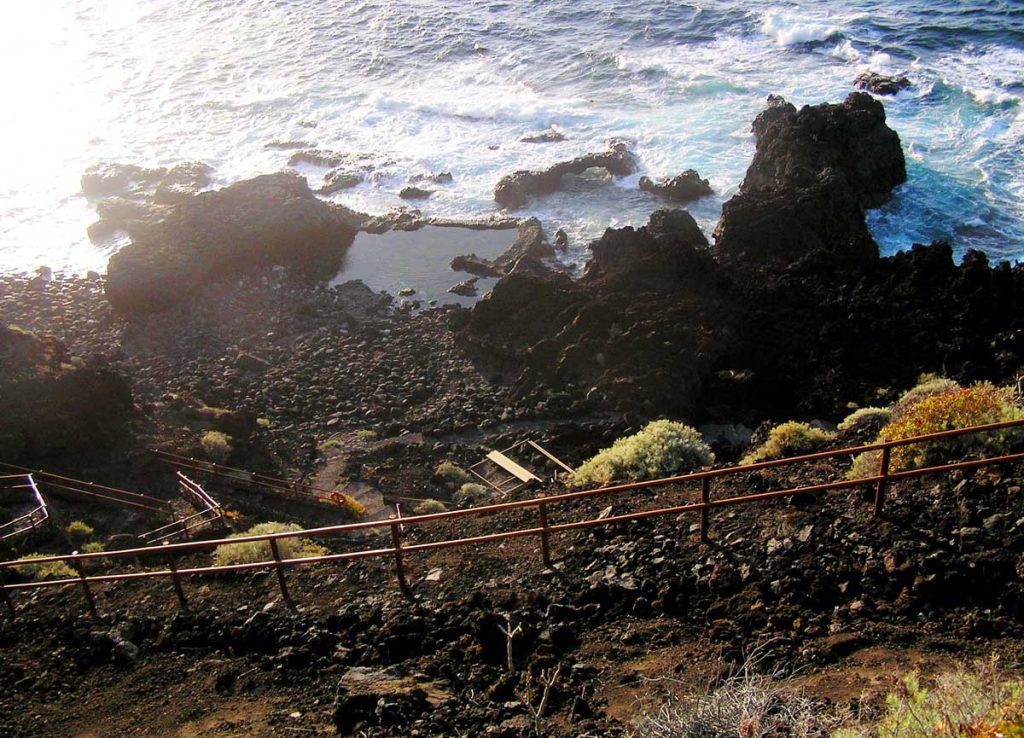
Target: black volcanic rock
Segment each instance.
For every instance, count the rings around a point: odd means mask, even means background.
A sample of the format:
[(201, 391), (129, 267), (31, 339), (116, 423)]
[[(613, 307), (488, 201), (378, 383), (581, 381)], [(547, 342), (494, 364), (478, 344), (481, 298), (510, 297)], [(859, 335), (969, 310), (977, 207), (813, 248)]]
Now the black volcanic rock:
[(241, 272), (253, 265), (270, 264), (286, 266), (304, 275), (327, 277), (334, 274), (359, 225), (360, 217), (351, 211), (315, 198), (304, 178), (294, 173), (283, 172), (250, 179), (217, 191), (204, 192), (178, 204), (158, 223), (138, 224), (128, 230), (133, 242), (111, 257), (108, 267), (107, 296), (114, 308), (124, 313), (157, 310), (187, 298), (190, 292), (211, 279)]
[(904, 76), (895, 77), (883, 75), (876, 72), (863, 72), (854, 79), (854, 86), (859, 89), (867, 91), (877, 95), (895, 95), (901, 90), (909, 88), (913, 85), (908, 78)]
[(739, 193), (725, 205), (711, 248), (690, 215), (682, 210), (656, 212), (646, 227), (611, 229), (591, 245), (592, 258), (578, 281), (546, 267), (540, 259), (524, 255), (457, 327), (462, 345), (486, 367), (512, 378), (511, 399), (524, 405), (541, 401), (554, 386), (574, 397), (580, 410), (610, 410), (756, 423), (767, 417), (841, 415), (847, 402), (871, 403), (880, 387), (907, 386), (921, 371), (941, 371), (962, 381), (1013, 379), (1024, 364), (1024, 268), (989, 264), (982, 253), (969, 252), (958, 267), (948, 244), (936, 243), (881, 259), (865, 224), (864, 209), (880, 203), (907, 175), (897, 135), (886, 126), (883, 106), (865, 93), (854, 93), (843, 104), (796, 108), (776, 97), (754, 123), (758, 149)]
[(623, 146), (617, 146), (608, 152), (588, 154), (569, 161), (556, 164), (544, 170), (534, 171), (520, 170), (502, 178), (495, 187), (494, 194), (495, 201), (504, 207), (516, 209), (524, 206), (532, 196), (554, 193), (560, 189), (562, 177), (567, 174), (581, 174), (590, 168), (604, 168), (612, 175), (623, 176), (633, 173), (636, 169), (635, 157)]
[(656, 182), (645, 176), (641, 177), (639, 181), (639, 189), (681, 203), (686, 203), (714, 193), (707, 179), (702, 179), (697, 171), (690, 169), (674, 177), (661, 180)]
[(757, 142), (755, 155), (737, 194), (723, 206), (722, 216), (715, 232), (716, 249), (723, 262), (755, 268), (770, 262), (783, 266), (809, 258), (829, 259), (839, 270), (855, 272), (868, 267), (878, 259), (877, 247), (867, 230), (863, 209), (882, 205), (894, 188), (906, 180), (905, 162), (898, 135), (886, 125), (883, 105), (866, 93), (853, 93), (842, 103), (796, 108), (779, 97), (770, 96), (768, 107), (752, 123)]
[(50, 337), (39, 336), (16, 328), (0, 326), (0, 458), (10, 463), (41, 465), (45, 462), (70, 457), (90, 457), (106, 454), (127, 438), (128, 425), (133, 409), (131, 392), (125, 379), (112, 371), (83, 366), (81, 361), (70, 356), (62, 343)]
[(112, 195), (123, 195), (129, 193), (133, 187), (153, 185), (161, 179), (168, 171), (164, 168), (146, 168), (135, 165), (116, 163), (104, 163), (89, 167), (81, 177), (81, 187), (84, 194), (90, 197), (100, 197)]

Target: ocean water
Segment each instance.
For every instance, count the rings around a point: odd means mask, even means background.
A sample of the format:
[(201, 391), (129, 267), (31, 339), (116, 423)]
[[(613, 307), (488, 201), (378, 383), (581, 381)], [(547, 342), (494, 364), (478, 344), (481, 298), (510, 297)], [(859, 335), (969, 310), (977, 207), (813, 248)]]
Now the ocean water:
[[(80, 194), (79, 177), (89, 165), (108, 160), (154, 166), (199, 159), (215, 167), (216, 186), (285, 167), (290, 152), (264, 148), (273, 140), (302, 140), (326, 149), (371, 155), (377, 167), (370, 180), (332, 199), (374, 214), (405, 204), (396, 194), (412, 175), (449, 170), (455, 180), (418, 206), (431, 215), (478, 217), (494, 213), (493, 186), (508, 171), (544, 166), (605, 147), (611, 137), (631, 140), (644, 174), (660, 177), (696, 167), (717, 192), (690, 208), (710, 235), (723, 201), (734, 193), (754, 152), (749, 124), (773, 92), (799, 105), (842, 100), (863, 70), (907, 75), (915, 86), (884, 103), (908, 155), (909, 181), (884, 208), (870, 215), (872, 231), (885, 253), (937, 238), (952, 239), (958, 252), (978, 247), (994, 258), (1024, 258), (1024, 4), (1020, 0), (784, 2), (758, 7), (736, 0), (517, 0), (452, 3), (435, 0), (49, 0), (0, 2), (0, 62), (3, 66), (0, 130), (0, 270), (22, 272), (42, 264), (69, 271), (102, 270), (117, 241), (91, 244), (84, 233), (96, 206)], [(585, 243), (609, 226), (643, 223), (660, 202), (637, 190), (634, 178), (582, 177), (566, 191), (536, 201), (524, 211), (568, 232), (574, 261), (585, 258)], [(543, 145), (519, 143), (521, 135), (551, 126), (565, 133), (566, 141)], [(300, 169), (318, 187), (324, 169)]]

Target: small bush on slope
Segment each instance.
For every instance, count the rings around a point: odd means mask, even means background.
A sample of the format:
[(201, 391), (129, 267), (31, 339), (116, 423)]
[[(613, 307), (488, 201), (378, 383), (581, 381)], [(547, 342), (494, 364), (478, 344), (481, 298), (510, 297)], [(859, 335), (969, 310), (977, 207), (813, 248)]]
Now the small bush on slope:
[[(1011, 389), (997, 387), (987, 381), (965, 388), (957, 387), (927, 396), (906, 407), (880, 431), (878, 440), (899, 440), (928, 434), (1024, 417), (1024, 413), (1015, 403)], [(1006, 431), (964, 436), (943, 440), (897, 447), (891, 451), (890, 471), (898, 471), (927, 466), (964, 456), (997, 452), (1003, 448), (1008, 440), (1020, 432)], [(858, 455), (849, 475), (852, 479), (873, 476), (878, 470), (880, 452), (874, 451)]]
[(856, 410), (847, 416), (837, 427), (840, 434), (851, 437), (859, 437), (866, 436), (873, 437), (887, 424), (893, 419), (893, 412), (889, 408), (873, 407), (864, 407)]
[(994, 660), (968, 668), (960, 668), (940, 675), (932, 688), (926, 690), (921, 686), (917, 673), (907, 674), (898, 682), (895, 690), (886, 695), (884, 707), (878, 720), (841, 729), (834, 734), (834, 738), (1021, 738), (1024, 734), (1024, 682), (1019, 679), (1006, 679), (999, 674)]
[[(268, 541), (221, 544), (213, 551), (213, 562), (215, 566), (224, 566), (273, 560), (273, 555)], [(308, 539), (294, 537), (278, 539), (278, 548), (283, 559), (301, 558), (325, 555), (328, 551), (323, 547)], [(265, 522), (254, 526), (245, 532), (231, 535), (228, 539), (301, 530), (300, 526), (291, 523)]]
[(634, 435), (618, 439), (610, 448), (604, 449), (580, 466), (570, 477), (570, 484), (575, 487), (582, 487), (604, 485), (616, 480), (636, 480), (657, 478), (692, 471), (713, 463), (714, 455), (696, 430), (681, 423), (664, 420), (658, 420), (650, 423)]
[(773, 428), (765, 442), (742, 459), (740, 464), (750, 464), (764, 461), (809, 453), (819, 450), (824, 444), (834, 439), (835, 434), (813, 427), (808, 424), (795, 421), (789, 421)]

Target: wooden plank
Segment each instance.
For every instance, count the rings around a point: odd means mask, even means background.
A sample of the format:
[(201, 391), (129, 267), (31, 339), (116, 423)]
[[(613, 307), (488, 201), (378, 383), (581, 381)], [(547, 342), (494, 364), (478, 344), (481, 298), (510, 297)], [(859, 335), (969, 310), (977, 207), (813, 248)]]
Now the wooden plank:
[(541, 453), (551, 461), (566, 471), (572, 473), (574, 470), (539, 445), (531, 440), (526, 442), (537, 451)]
[(518, 464), (500, 452), (496, 451), (492, 451), (487, 454), (487, 458), (520, 480), (524, 483), (528, 483), (534, 481), (540, 481), (540, 479), (534, 475), (528, 470)]

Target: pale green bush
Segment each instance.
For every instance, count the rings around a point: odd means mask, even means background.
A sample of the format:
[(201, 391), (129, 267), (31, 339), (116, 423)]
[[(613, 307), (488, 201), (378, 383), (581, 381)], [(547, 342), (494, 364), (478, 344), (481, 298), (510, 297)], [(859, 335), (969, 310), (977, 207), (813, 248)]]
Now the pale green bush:
[(92, 541), (84, 544), (82, 548), (83, 553), (99, 553), (106, 551), (105, 546), (102, 542), (96, 541)]
[(636, 434), (619, 439), (609, 448), (603, 450), (585, 462), (570, 476), (569, 483), (575, 487), (581, 487), (605, 485), (615, 480), (637, 480), (663, 477), (695, 470), (714, 463), (714, 455), (696, 430), (681, 423), (665, 420), (658, 420), (650, 423)]
[[(222, 544), (213, 551), (213, 566), (225, 566), (274, 560), (269, 541), (239, 543)], [(276, 540), (282, 559), (288, 559), (320, 556), (328, 553), (327, 549), (308, 539), (293, 537)], [(294, 531), (298, 531), (302, 528), (294, 523), (265, 522), (254, 526), (245, 532), (231, 535), (227, 538), (236, 538)]]
[(771, 430), (766, 441), (742, 459), (740, 463), (745, 465), (770, 460), (812, 453), (818, 450), (827, 443), (835, 438), (835, 434), (798, 421), (790, 421), (780, 424)]
[(858, 437), (867, 435), (873, 437), (893, 418), (893, 412), (889, 408), (873, 407), (866, 407), (858, 409), (851, 413), (838, 425), (837, 430), (844, 435)]
[(447, 508), (444, 503), (435, 499), (428, 498), (419, 503), (412, 511), (417, 515), (425, 515), (446, 512)]
[[(38, 581), (75, 578), (77, 574), (73, 568), (64, 561), (55, 561), (41, 564), (26, 564), (14, 567), (15, 571), (21, 575)], [(32, 553), (22, 557), (28, 560), (46, 558), (53, 554)]]
[(231, 437), (222, 432), (212, 430), (206, 432), (201, 439), (201, 445), (207, 457), (216, 463), (223, 463), (228, 459), (232, 451), (231, 441)]
[(455, 501), (460, 505), (470, 506), (479, 504), (486, 501), (490, 498), (490, 490), (485, 486), (481, 484), (472, 482), (467, 482), (461, 486), (454, 496)]
[(472, 482), (473, 478), (469, 473), (457, 465), (449, 461), (444, 461), (438, 465), (435, 471), (435, 476), (447, 484), (450, 488), (455, 489), (468, 482)]
[(77, 547), (79, 547), (94, 536), (95, 532), (92, 526), (81, 520), (74, 520), (66, 526), (65, 531), (72, 544)]

